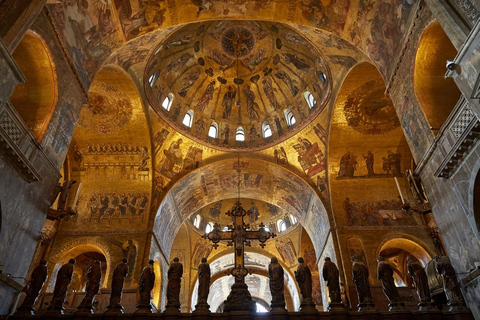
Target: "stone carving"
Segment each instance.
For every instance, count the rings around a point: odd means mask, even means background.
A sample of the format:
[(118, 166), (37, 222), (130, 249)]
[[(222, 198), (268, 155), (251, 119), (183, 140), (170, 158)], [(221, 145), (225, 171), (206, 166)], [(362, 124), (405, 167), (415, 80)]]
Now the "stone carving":
[(271, 257), (271, 262), (268, 267), (269, 281), (269, 285), (272, 297), (271, 305), (271, 309), (274, 310), (276, 309), (285, 310), (284, 285), (284, 271), (282, 267), (278, 262), (278, 259), (275, 257)]
[(419, 263), (415, 262), (412, 257), (407, 257), (407, 268), (408, 274), (412, 277), (415, 288), (420, 301), (418, 305), (420, 310), (422, 310), (422, 307), (426, 305), (431, 302), (431, 298), (428, 283), (428, 279), (425, 271), (423, 267)]
[(369, 279), (369, 271), (367, 267), (363, 262), (359, 261), (357, 257), (353, 256), (351, 259), (353, 263), (352, 264), (352, 274), (355, 285), (357, 291), (358, 299), (358, 311), (366, 310), (374, 308), (374, 304), (370, 290)]
[(443, 279), (443, 283), (444, 291), (446, 295), (448, 301), (449, 311), (457, 311), (466, 309), (460, 289), (460, 286), (457, 280), (455, 270), (451, 264), (450, 259), (446, 256), (436, 256), (434, 258), (436, 271), (441, 275)]
[(379, 256), (377, 259), (378, 262), (377, 267), (377, 279), (381, 281), (383, 291), (389, 301), (389, 307), (390, 311), (394, 309), (404, 307), (404, 305), (398, 292), (398, 290), (395, 284), (393, 276), (393, 270), (389, 263), (385, 261), (383, 257)]
[(198, 277), (199, 281), (198, 292), (198, 297), (197, 304), (195, 307), (195, 311), (205, 311), (209, 312), (209, 306), (207, 303), (210, 285), (210, 280), (211, 274), (210, 267), (208, 263), (206, 258), (202, 258), (201, 263), (198, 267)]
[(325, 257), (325, 261), (322, 272), (323, 279), (325, 280), (328, 288), (329, 297), (330, 297), (329, 311), (333, 309), (337, 306), (343, 307), (342, 306), (339, 277), (339, 272), (337, 267), (335, 263), (331, 261), (331, 257)]
[(93, 305), (92, 305), (94, 297), (96, 296), (99, 290), (102, 276), (101, 263), (99, 260), (95, 260), (93, 265), (88, 269), (87, 274), (87, 280), (85, 292), (85, 296), (78, 307), (77, 313), (81, 313), (84, 312), (89, 313), (93, 313)]
[(64, 309), (63, 305), (65, 301), (67, 290), (72, 278), (75, 261), (75, 259), (70, 259), (68, 263), (63, 265), (58, 271), (55, 286), (53, 295), (52, 302), (48, 309), (56, 311), (63, 314)]
[(180, 300), (181, 278), (183, 274), (183, 265), (179, 262), (179, 258), (175, 257), (168, 270), (167, 298), (167, 302), (166, 309), (169, 311), (179, 311), (180, 307), (181, 307)]
[(301, 310), (310, 309), (315, 309), (315, 305), (312, 300), (312, 275), (310, 270), (308, 266), (304, 262), (303, 257), (299, 257), (298, 260), (299, 264), (297, 270), (295, 273), (295, 278), (300, 288), (302, 296)]
[(123, 313), (123, 307), (121, 304), (121, 300), (124, 282), (125, 278), (128, 274), (129, 270), (127, 263), (127, 259), (122, 259), (121, 263), (116, 266), (113, 272), (111, 286), (110, 301), (107, 312), (115, 313), (115, 312), (119, 313)]
[(45, 260), (41, 260), (39, 265), (34, 270), (31, 275), (30, 280), (27, 287), (24, 288), (27, 294), (21, 306), (17, 309), (17, 314), (29, 314), (34, 315), (35, 310), (34, 305), (43, 286), (48, 274), (47, 267), (47, 263)]

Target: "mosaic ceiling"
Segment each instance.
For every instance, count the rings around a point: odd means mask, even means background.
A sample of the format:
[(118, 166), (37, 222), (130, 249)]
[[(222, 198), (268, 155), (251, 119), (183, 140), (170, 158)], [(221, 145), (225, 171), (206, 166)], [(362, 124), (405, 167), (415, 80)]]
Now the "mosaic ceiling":
[[(144, 81), (147, 98), (160, 117), (193, 140), (223, 150), (248, 148), (253, 149), (262, 149), (284, 140), (298, 132), (326, 106), (331, 94), (331, 78), (329, 68), (316, 48), (298, 33), (282, 24), (252, 21), (213, 21), (187, 25), (170, 35), (158, 46), (149, 59), (144, 77)], [(190, 116), (189, 121), (184, 121), (187, 112)], [(215, 128), (214, 135), (210, 130), (212, 123)]]

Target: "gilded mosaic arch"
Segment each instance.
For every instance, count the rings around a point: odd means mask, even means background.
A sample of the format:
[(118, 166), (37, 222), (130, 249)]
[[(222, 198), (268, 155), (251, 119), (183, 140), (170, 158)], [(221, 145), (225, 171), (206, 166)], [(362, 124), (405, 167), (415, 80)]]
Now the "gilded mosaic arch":
[[(108, 283), (106, 279), (110, 279), (110, 271), (113, 267), (113, 260), (111, 251), (110, 247), (100, 240), (93, 238), (79, 238), (66, 244), (54, 255), (50, 257), (48, 262), (52, 266), (51, 273), (53, 270), (53, 266), (62, 263), (66, 263), (68, 259), (73, 258), (78, 255), (92, 250), (100, 253), (104, 255), (107, 263), (107, 269), (106, 273), (103, 277), (104, 284)], [(75, 252), (74, 256), (71, 252)], [(51, 275), (52, 277), (57, 275)]]
[(425, 245), (425, 243), (417, 238), (407, 234), (393, 234), (386, 237), (379, 243), (375, 252), (377, 257), (379, 256), (381, 251), (387, 248), (392, 247), (396, 247), (401, 248), (405, 251), (410, 253), (425, 264), (433, 258), (436, 255), (431, 248)]
[(206, 165), (187, 175), (177, 182), (167, 193), (157, 211), (154, 226), (154, 231), (164, 251), (169, 254), (172, 241), (180, 225), (193, 213), (206, 206), (223, 199), (236, 198), (240, 189), (241, 197), (268, 202), (291, 213), (303, 225), (308, 227), (308, 231), (317, 252), (321, 252), (321, 247), (324, 242), (330, 226), (326, 210), (318, 195), (306, 181), (283, 167), (263, 160), (243, 158), (239, 161), (245, 165), (240, 170), (240, 174), (236, 172), (237, 164), (237, 159), (222, 160)]

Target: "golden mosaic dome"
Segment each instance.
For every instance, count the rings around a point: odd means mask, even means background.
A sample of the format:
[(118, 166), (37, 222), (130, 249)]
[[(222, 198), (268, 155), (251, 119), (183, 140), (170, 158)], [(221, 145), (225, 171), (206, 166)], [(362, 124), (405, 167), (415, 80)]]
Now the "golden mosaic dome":
[(300, 130), (325, 107), (331, 94), (331, 79), (330, 72), (320, 52), (306, 39), (297, 32), (282, 24), (256, 21), (211, 21), (184, 26), (174, 32), (159, 45), (148, 60), (144, 80), (147, 98), (156, 113), (173, 127), (198, 142), (221, 150), (240, 149), (262, 149), (289, 138)]

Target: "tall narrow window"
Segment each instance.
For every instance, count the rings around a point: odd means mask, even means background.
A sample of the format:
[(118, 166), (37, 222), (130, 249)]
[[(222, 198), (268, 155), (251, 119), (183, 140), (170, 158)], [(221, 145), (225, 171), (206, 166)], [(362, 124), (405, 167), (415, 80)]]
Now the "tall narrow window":
[(213, 225), (214, 226), (212, 222), (209, 222), (206, 226), (205, 231), (206, 233), (210, 233), (213, 229)]
[(173, 102), (173, 95), (170, 93), (169, 93), (162, 103), (162, 106), (165, 110), (170, 111), (171, 106)]
[(194, 221), (193, 222), (194, 226), (197, 228), (201, 227), (200, 226), (201, 219), (200, 215), (197, 214), (195, 217)]
[(292, 215), (290, 215), (290, 217), (292, 225), (296, 224), (297, 223), (297, 219)]
[(218, 136), (218, 126), (214, 121), (210, 126), (208, 133), (208, 136), (213, 138), (217, 138)]
[(236, 131), (236, 141), (245, 141), (245, 133), (243, 128), (242, 127), (238, 127)]
[(185, 114), (184, 118), (182, 122), (185, 126), (190, 127), (192, 126), (193, 118), (193, 112), (194, 111), (190, 110)]
[(286, 109), (284, 112), (284, 113), (286, 120), (288, 126), (294, 125), (296, 122), (296, 120), (294, 116), (292, 111), (290, 109)]
[(268, 122), (266, 120), (262, 125), (262, 130), (264, 139), (272, 136), (272, 131)]
[(280, 218), (277, 222), (277, 226), (278, 232), (282, 232), (286, 230), (286, 226), (284, 221), (281, 219)]
[(325, 74), (322, 71), (318, 70), (317, 71), (317, 77), (321, 80), (323, 84), (325, 84), (327, 79)]
[(149, 77), (149, 83), (150, 87), (153, 87), (154, 83), (155, 83), (159, 76), (160, 71), (157, 71)]
[(304, 94), (304, 96), (306, 100), (309, 107), (309, 108), (313, 108), (316, 104), (316, 101), (312, 94), (308, 91), (307, 90)]

